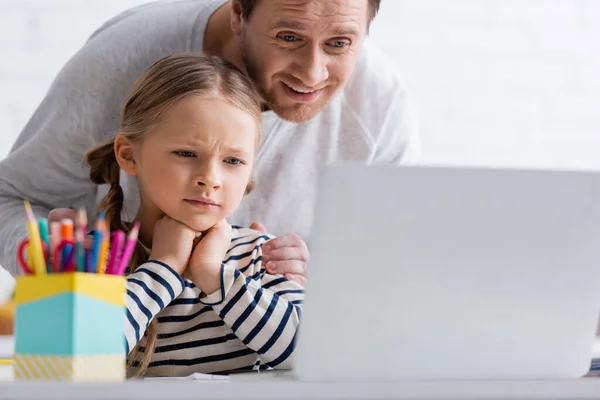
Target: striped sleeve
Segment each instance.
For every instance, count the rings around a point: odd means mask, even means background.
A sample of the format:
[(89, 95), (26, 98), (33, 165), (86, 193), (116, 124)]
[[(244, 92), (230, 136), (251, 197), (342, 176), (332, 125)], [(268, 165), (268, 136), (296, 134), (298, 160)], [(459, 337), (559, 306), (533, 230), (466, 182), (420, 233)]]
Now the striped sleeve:
[[(225, 323), (245, 345), (257, 352), (263, 364), (270, 367), (283, 369), (291, 367), (295, 336), (298, 328), (301, 311), (301, 306), (304, 295), (302, 286), (279, 275), (271, 275), (261, 268), (253, 275), (246, 276), (236, 268), (223, 263), (221, 273), (221, 290), (214, 293), (202, 299), (203, 304), (211, 305)], [(262, 260), (262, 252), (258, 251), (253, 255)], [(260, 260), (254, 264), (261, 265)]]
[(137, 268), (135, 272), (127, 276), (126, 317), (126, 323), (125, 334), (127, 354), (131, 351), (143, 336), (148, 326), (154, 317), (177, 297), (182, 293), (184, 286), (184, 281), (175, 271), (166, 264), (156, 261), (150, 261)]

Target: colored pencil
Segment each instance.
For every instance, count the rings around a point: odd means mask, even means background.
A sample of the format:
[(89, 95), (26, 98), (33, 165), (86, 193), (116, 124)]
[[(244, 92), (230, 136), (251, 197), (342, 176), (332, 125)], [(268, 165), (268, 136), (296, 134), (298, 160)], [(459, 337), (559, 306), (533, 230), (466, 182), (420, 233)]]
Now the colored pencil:
[(87, 272), (89, 273), (94, 272), (93, 270), (94, 268), (92, 264), (93, 264), (93, 248), (85, 248), (84, 246), (85, 258), (85, 264), (86, 262), (85, 271), (83, 272)]
[(50, 223), (50, 250), (49, 265), (51, 265), (51, 270), (54, 272), (60, 272), (61, 267), (53, 262), (58, 245), (61, 240), (61, 225), (58, 221), (54, 221)]
[(47, 275), (46, 265), (43, 252), (39, 231), (38, 223), (35, 218), (29, 201), (25, 199), (24, 203), (27, 219), (27, 223), (26, 223), (29, 236), (29, 244), (30, 250), (28, 255), (32, 258), (27, 262), (31, 263), (31, 268), (34, 273), (38, 275)]
[[(70, 254), (74, 251), (71, 245), (67, 245), (63, 247), (61, 258), (61, 265), (57, 267), (64, 271), (73, 270), (72, 266), (74, 257)], [(73, 228), (73, 221), (69, 219), (63, 219), (61, 222), (61, 240), (73, 241), (74, 237)], [(68, 256), (71, 255), (71, 257)]]
[(99, 260), (98, 262), (97, 269), (98, 274), (103, 274), (106, 272), (107, 264), (108, 254), (110, 243), (110, 224), (108, 220), (105, 220), (104, 232), (103, 237)]
[(79, 272), (85, 272), (86, 270), (85, 238), (85, 235), (87, 227), (87, 217), (85, 209), (79, 209), (75, 226), (76, 266), (76, 270)]
[(129, 233), (122, 255), (117, 268), (115, 270), (115, 275), (123, 275), (125, 272), (129, 262), (137, 243), (137, 239), (139, 232), (140, 222), (135, 222), (133, 227)]
[(90, 269), (88, 272), (93, 273), (97, 273), (98, 269), (98, 262), (100, 257), (100, 253), (103, 241), (104, 229), (97, 229), (93, 232), (93, 242), (91, 252), (91, 256), (92, 258), (89, 263)]
[[(41, 241), (45, 246), (46, 251), (44, 255), (45, 262), (46, 266), (47, 273), (52, 273), (52, 266), (50, 254), (50, 235), (49, 231), (48, 220), (44, 218), (38, 220), (38, 227)], [(42, 245), (42, 251), (44, 248)]]
[(107, 268), (106, 269), (106, 274), (114, 274), (119, 265), (119, 262), (125, 238), (125, 234), (122, 230), (118, 230), (113, 233), (112, 237), (112, 241), (110, 245), (110, 249)]

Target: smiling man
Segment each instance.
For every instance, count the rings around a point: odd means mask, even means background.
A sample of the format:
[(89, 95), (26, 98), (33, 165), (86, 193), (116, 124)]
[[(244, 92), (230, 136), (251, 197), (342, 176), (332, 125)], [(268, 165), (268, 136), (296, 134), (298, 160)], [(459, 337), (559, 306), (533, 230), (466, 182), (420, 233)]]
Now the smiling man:
[[(85, 206), (91, 213), (103, 191), (92, 184), (81, 161), (85, 151), (97, 143), (113, 138), (118, 129), (121, 107), (134, 80), (152, 64), (166, 55), (184, 52), (200, 52), (221, 57), (231, 62), (255, 81), (266, 100), (263, 116), (263, 136), (254, 173), (256, 186), (228, 222), (248, 227), (254, 220), (263, 223), (271, 234), (282, 235), (266, 244), (263, 250), (268, 269), (304, 281), (308, 251), (304, 242), (310, 235), (318, 168), (332, 161), (399, 164), (409, 161), (418, 154), (417, 123), (403, 80), (387, 58), (366, 42), (369, 27), (379, 8), (381, 0), (181, 0), (150, 3), (125, 12), (104, 24), (59, 73), (46, 96), (20, 135), (9, 155), (0, 166), (0, 263), (16, 274), (15, 258), (17, 244), (26, 235), (22, 207), (24, 197), (30, 199), (38, 216), (46, 216), (51, 209)], [(130, 217), (135, 215), (139, 203), (135, 182), (125, 178), (121, 180), (125, 194), (125, 212)], [(49, 218), (60, 218), (71, 211), (54, 210)]]
[(289, 121), (304, 122), (316, 116), (346, 83), (353, 71), (369, 24), (379, 2), (362, 0), (352, 1), (249, 1), (241, 0), (229, 11), (231, 28), (229, 40), (229, 49), (235, 49), (235, 53), (221, 52), (222, 56), (240, 64), (260, 87), (277, 115)]

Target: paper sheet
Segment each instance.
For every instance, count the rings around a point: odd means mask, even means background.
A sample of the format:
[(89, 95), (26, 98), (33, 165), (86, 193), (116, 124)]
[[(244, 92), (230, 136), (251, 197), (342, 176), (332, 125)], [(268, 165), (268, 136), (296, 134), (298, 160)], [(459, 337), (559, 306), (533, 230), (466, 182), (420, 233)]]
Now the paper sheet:
[(13, 293), (15, 285), (15, 279), (0, 265), (0, 305), (4, 304), (9, 300)]
[(594, 344), (592, 357), (595, 359), (600, 359), (600, 337), (597, 337)]
[(185, 377), (147, 377), (142, 379), (147, 380), (185, 380), (192, 381), (196, 380), (205, 381), (229, 381), (229, 376), (197, 373), (194, 373), (190, 375)]
[(13, 358), (14, 350), (14, 340), (12, 336), (0, 336), (0, 359), (11, 359)]

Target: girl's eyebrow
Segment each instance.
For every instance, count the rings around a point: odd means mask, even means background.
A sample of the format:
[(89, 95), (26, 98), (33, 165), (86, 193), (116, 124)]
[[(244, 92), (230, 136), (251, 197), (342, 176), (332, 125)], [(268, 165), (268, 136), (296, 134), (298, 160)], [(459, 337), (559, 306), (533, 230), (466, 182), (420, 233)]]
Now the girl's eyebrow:
[[(188, 147), (197, 148), (206, 146), (206, 143), (198, 140), (174, 140), (169, 142), (169, 145), (173, 146)], [(243, 147), (235, 146), (224, 146), (220, 148), (223, 152), (235, 154), (246, 155), (252, 153), (252, 150), (249, 150)]]
[(244, 155), (250, 154), (252, 152), (242, 147), (232, 147), (228, 146), (230, 147), (224, 147), (223, 150), (224, 152), (233, 154)]
[(168, 144), (173, 146), (192, 147), (202, 147), (207, 145), (207, 143), (203, 141), (195, 139), (188, 139), (181, 137), (177, 138), (171, 138), (167, 139)]

